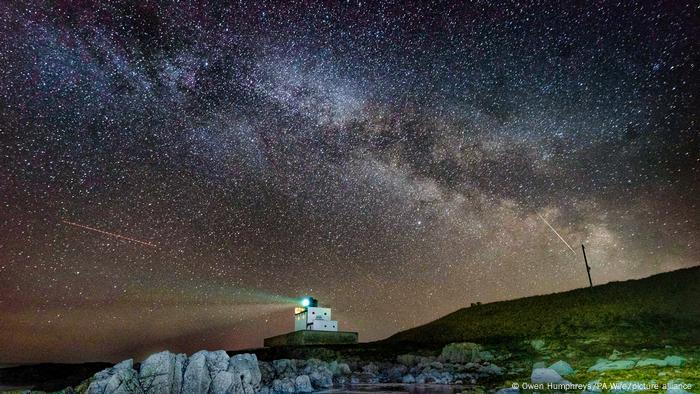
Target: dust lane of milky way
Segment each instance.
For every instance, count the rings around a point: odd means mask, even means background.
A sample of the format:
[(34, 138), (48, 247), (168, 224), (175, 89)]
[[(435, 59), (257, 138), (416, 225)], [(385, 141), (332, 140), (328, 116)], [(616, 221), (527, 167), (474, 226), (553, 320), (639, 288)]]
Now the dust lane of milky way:
[[(571, 245), (585, 244), (594, 284), (622, 280), (698, 264), (698, 29), (695, 2), (469, 2), (350, 2), (329, 4), (284, 2), (137, 3), (122, 1), (47, 4), (36, 1), (0, 4), (0, 342), (0, 363), (54, 361), (119, 360), (166, 348), (178, 352), (256, 347), (265, 337), (291, 330), (290, 308), (294, 298), (307, 294), (332, 307), (342, 329), (359, 331), (361, 340), (379, 339), (468, 305), (588, 286), (582, 256), (573, 256), (540, 217)], [(59, 223), (63, 220), (125, 235), (158, 247), (84, 232)]]

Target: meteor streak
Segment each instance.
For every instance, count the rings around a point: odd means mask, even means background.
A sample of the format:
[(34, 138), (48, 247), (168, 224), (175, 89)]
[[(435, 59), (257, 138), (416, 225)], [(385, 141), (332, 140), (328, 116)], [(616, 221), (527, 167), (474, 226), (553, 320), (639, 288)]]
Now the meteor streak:
[(156, 245), (152, 243), (145, 241), (138, 240), (133, 238), (118, 234), (102, 230), (81, 224), (68, 221), (62, 219), (62, 222), (72, 226), (81, 228), (96, 232), (107, 235), (113, 237), (123, 239), (129, 241), (138, 243), (147, 246), (152, 247), (156, 247)]
[(543, 220), (545, 224), (549, 227), (568, 248), (576, 255), (576, 253), (574, 250), (564, 239), (550, 224), (551, 223), (547, 222), (539, 213), (537, 215)]

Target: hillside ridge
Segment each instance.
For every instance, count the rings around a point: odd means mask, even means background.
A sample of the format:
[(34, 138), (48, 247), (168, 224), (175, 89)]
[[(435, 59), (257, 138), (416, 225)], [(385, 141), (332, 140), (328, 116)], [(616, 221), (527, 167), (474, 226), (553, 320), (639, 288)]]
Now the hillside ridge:
[[(640, 336), (648, 335), (662, 340), (700, 342), (700, 276), (700, 266), (696, 266), (653, 275), (645, 278), (611, 282), (600, 285), (560, 292), (476, 305), (459, 309), (431, 322), (400, 332), (378, 342), (388, 344), (443, 344), (460, 341), (493, 342), (510, 339), (540, 337), (583, 338), (596, 336), (615, 341), (644, 341)], [(674, 323), (688, 328), (685, 333), (672, 331)]]

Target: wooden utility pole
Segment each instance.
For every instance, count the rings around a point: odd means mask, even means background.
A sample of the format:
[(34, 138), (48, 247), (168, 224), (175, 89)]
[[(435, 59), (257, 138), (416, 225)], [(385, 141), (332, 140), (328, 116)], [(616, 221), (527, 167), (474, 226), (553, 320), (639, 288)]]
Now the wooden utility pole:
[(588, 264), (585, 250), (585, 246), (582, 244), (581, 246), (582, 248), (584, 260), (588, 276), (589, 282), (590, 287), (592, 287), (592, 283), (590, 271), (591, 269), (589, 265)]

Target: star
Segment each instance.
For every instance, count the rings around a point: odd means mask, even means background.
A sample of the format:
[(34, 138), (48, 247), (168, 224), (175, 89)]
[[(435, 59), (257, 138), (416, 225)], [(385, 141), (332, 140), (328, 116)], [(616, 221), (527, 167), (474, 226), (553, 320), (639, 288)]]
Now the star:
[(487, 302), (566, 290), (589, 285), (579, 245), (585, 244), (594, 283), (629, 279), (698, 264), (698, 192), (696, 23), (693, 3), (582, 2), (577, 4), (467, 4), (452, 1), (417, 5), (347, 1), (339, 4), (268, 2), (136, 5), (120, 1), (71, 4), (48, 8), (39, 1), (1, 7), (0, 74), (0, 316), (0, 363), (118, 361), (155, 347), (190, 353), (203, 347), (234, 349), (260, 347), (263, 338), (291, 330), (293, 301), (306, 294), (334, 307), (340, 326), (372, 341), (429, 321), (475, 302)]

